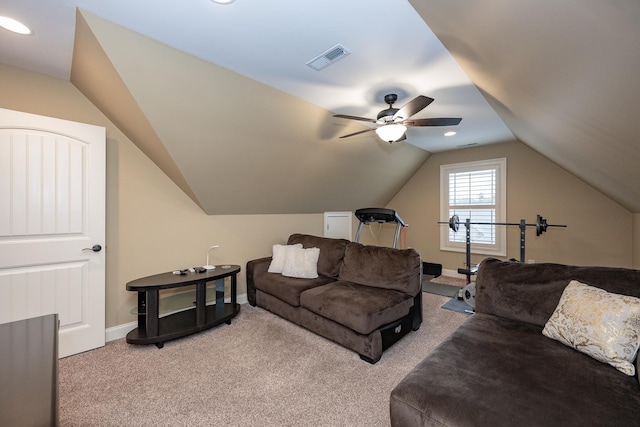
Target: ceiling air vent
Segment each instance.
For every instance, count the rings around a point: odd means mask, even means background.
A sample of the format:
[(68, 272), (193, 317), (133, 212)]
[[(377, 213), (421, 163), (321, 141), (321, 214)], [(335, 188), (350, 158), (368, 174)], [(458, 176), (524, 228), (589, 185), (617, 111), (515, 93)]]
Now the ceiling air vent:
[(344, 57), (351, 53), (343, 46), (338, 44), (314, 58), (306, 64), (313, 69), (317, 71), (322, 69)]

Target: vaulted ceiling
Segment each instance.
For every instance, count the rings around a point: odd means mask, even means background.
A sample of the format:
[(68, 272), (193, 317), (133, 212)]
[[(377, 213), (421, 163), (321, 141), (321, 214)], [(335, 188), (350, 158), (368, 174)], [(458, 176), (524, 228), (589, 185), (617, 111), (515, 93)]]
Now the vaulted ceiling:
[(115, 123), (188, 194), (209, 214), (237, 214), (310, 213), (337, 210), (355, 210), (358, 206), (385, 205), (428, 156), (428, 152), (406, 144), (392, 146), (372, 138), (360, 139), (347, 143), (336, 138), (337, 132), (359, 130), (353, 125), (336, 126), (328, 111), (287, 93), (140, 35), (84, 11), (78, 15), (78, 25), (71, 81)]
[[(209, 214), (306, 213), (385, 205), (433, 152), (518, 139), (540, 152), (636, 213), (640, 211), (639, 126), (633, 115), (640, 105), (640, 92), (635, 81), (640, 65), (640, 4), (634, 1), (613, 2), (487, 1), (476, 4), (458, 0), (412, 1), (366, 0), (317, 2), (240, 0), (225, 6), (202, 0), (188, 2), (65, 0), (9, 0), (0, 6), (0, 15), (13, 15), (34, 28), (34, 35), (26, 37), (0, 32), (0, 62), (68, 79), (146, 153), (169, 177)], [(391, 92), (399, 94), (398, 107), (421, 93), (436, 100), (415, 117), (463, 117), (454, 137), (443, 137), (444, 128), (409, 128), (406, 141), (389, 145), (370, 132), (344, 140), (338, 136), (366, 129), (362, 123), (333, 118), (334, 113), (373, 117), (384, 107), (383, 96)], [(352, 53), (321, 71), (310, 70), (304, 63), (340, 42)]]
[(635, 116), (640, 110), (640, 87), (638, 76), (640, 69), (640, 2), (633, 0), (611, 2), (528, 0), (517, 1), (495, 0), (472, 2), (457, 0), (420, 1), (410, 0), (414, 7), (455, 58), (517, 138), (570, 171), (633, 212), (640, 212), (640, 122)]

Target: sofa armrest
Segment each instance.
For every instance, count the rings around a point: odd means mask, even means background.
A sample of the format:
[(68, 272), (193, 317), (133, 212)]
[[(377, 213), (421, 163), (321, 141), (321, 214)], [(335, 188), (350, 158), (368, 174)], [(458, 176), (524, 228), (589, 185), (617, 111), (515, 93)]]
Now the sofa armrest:
[(267, 272), (272, 259), (272, 257), (266, 257), (262, 258), (256, 259), (247, 262), (246, 269), (247, 293), (247, 298), (250, 305), (255, 306), (256, 304), (256, 298), (255, 277), (259, 274), (265, 273)]

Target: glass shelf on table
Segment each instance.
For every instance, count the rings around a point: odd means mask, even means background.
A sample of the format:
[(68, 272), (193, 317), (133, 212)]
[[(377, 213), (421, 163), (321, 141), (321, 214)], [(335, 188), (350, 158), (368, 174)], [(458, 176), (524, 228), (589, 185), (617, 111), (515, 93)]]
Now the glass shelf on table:
[[(165, 296), (160, 295), (159, 302), (159, 318), (183, 311), (196, 308), (195, 307), (196, 296), (195, 289), (184, 292), (175, 293)], [(215, 286), (207, 287), (207, 291), (206, 306), (216, 305), (216, 291)], [(137, 306), (130, 310), (130, 313), (136, 315), (145, 314), (144, 309), (140, 313)], [(225, 298), (225, 302), (229, 302), (231, 298)]]

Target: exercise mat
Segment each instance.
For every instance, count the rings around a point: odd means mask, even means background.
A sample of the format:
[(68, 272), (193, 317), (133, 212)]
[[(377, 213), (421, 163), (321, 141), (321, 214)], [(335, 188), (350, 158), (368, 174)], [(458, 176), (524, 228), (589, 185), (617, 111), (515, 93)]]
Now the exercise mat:
[(464, 300), (458, 299), (456, 295), (449, 301), (440, 307), (441, 308), (457, 312), (468, 314), (473, 314), (474, 312), (473, 308), (467, 304)]
[(443, 296), (451, 297), (456, 296), (461, 288), (458, 286), (451, 285), (440, 283), (436, 283), (432, 281), (423, 280), (422, 285), (422, 291)]

